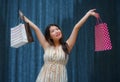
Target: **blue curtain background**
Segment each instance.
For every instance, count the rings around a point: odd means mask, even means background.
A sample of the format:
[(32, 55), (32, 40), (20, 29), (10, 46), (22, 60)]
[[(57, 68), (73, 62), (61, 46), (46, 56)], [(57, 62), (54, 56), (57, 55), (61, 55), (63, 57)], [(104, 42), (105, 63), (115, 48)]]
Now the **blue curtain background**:
[(110, 33), (113, 46), (113, 49), (110, 51), (98, 52), (94, 52), (94, 27), (96, 23), (96, 21), (94, 17), (90, 17), (80, 30), (78, 36), (76, 43), (70, 55), (70, 57), (67, 65), (68, 75), (68, 82), (120, 82), (120, 60), (119, 62), (120, 56), (120, 47), (119, 49), (120, 43), (120, 8), (119, 10), (120, 1), (118, 0), (0, 0), (0, 82), (35, 82), (35, 81), (43, 63), (43, 50), (41, 46), (38, 42), (34, 32), (32, 31), (35, 41), (35, 42), (28, 44), (17, 49), (11, 48), (10, 45), (10, 29), (18, 24), (18, 10), (20, 9), (24, 14), (26, 16), (37, 25), (38, 25), (40, 29), (44, 32), (46, 26), (51, 23), (55, 23), (59, 25), (62, 29), (66, 39), (68, 38), (74, 26), (84, 15), (89, 9), (96, 8), (98, 13), (100, 13), (102, 20), (106, 22), (108, 25)]

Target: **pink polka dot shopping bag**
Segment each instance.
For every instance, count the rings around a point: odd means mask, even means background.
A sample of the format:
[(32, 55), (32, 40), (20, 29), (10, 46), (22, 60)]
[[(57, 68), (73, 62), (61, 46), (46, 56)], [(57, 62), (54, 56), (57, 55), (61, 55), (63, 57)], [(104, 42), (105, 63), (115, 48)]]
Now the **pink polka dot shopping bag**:
[(95, 51), (102, 51), (111, 50), (112, 48), (112, 43), (111, 43), (109, 31), (106, 23), (102, 22), (101, 17), (100, 19), (100, 15), (99, 17), (98, 15), (95, 27)]

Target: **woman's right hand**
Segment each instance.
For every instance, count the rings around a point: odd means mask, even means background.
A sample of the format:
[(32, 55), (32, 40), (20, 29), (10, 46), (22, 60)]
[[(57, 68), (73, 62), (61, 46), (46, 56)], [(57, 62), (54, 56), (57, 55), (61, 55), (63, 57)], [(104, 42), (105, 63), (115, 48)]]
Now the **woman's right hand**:
[(22, 20), (24, 20), (24, 15), (23, 14), (19, 9), (19, 15)]

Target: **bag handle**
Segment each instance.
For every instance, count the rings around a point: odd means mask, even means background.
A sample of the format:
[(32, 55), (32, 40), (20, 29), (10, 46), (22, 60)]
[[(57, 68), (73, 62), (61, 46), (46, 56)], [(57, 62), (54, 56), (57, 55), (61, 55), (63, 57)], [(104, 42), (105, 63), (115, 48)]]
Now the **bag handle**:
[(96, 25), (101, 24), (99, 23), (103, 23), (101, 18), (99, 14), (97, 13), (96, 12), (96, 17), (95, 15), (97, 22), (96, 20)]
[(96, 25), (101, 24), (99, 23), (103, 23), (101, 18), (97, 18)]

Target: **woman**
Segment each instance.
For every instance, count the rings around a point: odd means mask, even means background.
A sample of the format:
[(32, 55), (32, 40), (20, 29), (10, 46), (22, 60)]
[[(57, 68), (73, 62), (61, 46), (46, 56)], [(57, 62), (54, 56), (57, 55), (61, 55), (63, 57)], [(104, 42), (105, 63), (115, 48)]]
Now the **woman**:
[(45, 37), (42, 33), (40, 29), (25, 16), (21, 13), (23, 12), (19, 12), (21, 19), (23, 19), (27, 24), (28, 22), (31, 27), (35, 32), (38, 39), (44, 50), (44, 65), (43, 65), (39, 74), (36, 80), (36, 82), (68, 82), (67, 75), (66, 64), (68, 59), (68, 55), (72, 49), (76, 41), (76, 40), (78, 33), (78, 32), (80, 28), (90, 16), (95, 16), (95, 18), (98, 14), (95, 11), (95, 9), (90, 9), (92, 10), (89, 10), (81, 20), (75, 25), (71, 34), (69, 38), (65, 41), (63, 39), (63, 35), (58, 25), (54, 24), (51, 24), (46, 28), (45, 33)]

